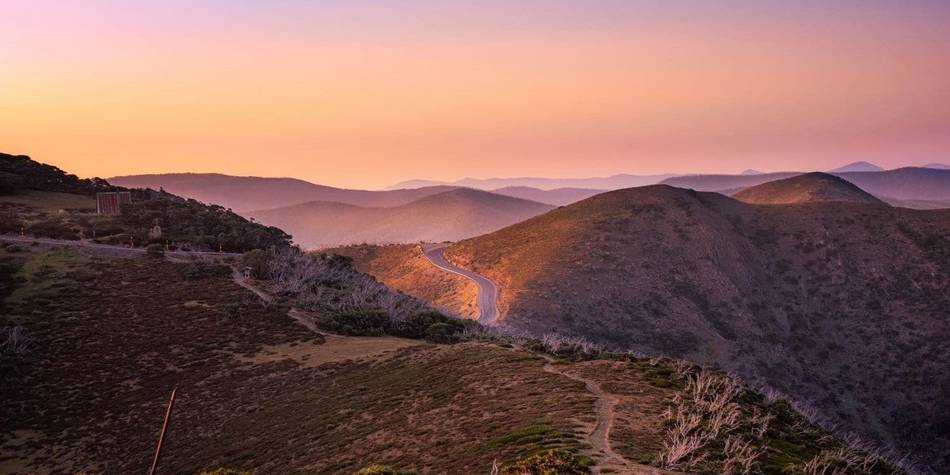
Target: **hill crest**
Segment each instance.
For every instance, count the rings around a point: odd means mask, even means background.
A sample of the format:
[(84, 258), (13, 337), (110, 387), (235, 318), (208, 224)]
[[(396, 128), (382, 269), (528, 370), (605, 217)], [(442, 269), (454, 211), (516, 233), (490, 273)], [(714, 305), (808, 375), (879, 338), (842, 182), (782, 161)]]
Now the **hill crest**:
[(827, 173), (813, 172), (761, 184), (744, 189), (733, 195), (735, 199), (752, 204), (790, 204), (812, 202), (847, 202), (884, 204), (877, 198), (844, 179)]

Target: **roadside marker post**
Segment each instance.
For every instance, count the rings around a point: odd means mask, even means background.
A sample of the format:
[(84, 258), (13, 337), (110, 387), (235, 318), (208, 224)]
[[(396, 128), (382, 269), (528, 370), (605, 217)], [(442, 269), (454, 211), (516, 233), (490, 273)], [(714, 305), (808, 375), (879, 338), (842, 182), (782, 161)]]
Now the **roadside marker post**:
[(166, 433), (169, 423), (177, 389), (177, 386), (172, 392), (165, 413), (164, 421), (161, 430), (152, 464), (150, 469), (147, 475), (154, 475), (157, 469)]

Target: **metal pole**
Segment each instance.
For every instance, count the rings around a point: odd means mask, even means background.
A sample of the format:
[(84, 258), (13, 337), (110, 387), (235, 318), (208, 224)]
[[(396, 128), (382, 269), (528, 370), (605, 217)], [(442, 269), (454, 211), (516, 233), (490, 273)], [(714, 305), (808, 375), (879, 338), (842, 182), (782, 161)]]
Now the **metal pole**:
[(177, 389), (178, 388), (173, 388), (170, 399), (167, 406), (163, 423), (151, 468), (148, 473), (150, 475), (154, 475), (156, 472), (165, 436), (167, 428), (169, 423)]

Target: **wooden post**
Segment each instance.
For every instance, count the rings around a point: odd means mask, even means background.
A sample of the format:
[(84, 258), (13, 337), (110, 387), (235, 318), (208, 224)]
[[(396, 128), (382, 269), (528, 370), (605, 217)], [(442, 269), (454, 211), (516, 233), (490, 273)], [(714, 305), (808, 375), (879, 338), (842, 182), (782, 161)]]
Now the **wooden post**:
[(154, 475), (156, 472), (166, 432), (168, 427), (177, 389), (178, 388), (173, 388), (170, 399), (167, 406), (164, 419), (155, 453), (151, 467), (149, 471), (149, 475)]

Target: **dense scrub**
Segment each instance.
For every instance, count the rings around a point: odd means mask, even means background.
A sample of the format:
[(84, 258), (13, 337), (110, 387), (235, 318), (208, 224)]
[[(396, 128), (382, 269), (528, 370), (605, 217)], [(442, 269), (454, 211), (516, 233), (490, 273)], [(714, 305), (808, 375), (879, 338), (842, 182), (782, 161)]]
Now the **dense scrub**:
[(97, 192), (106, 191), (112, 191), (117, 189), (101, 178), (81, 179), (74, 175), (69, 174), (54, 166), (40, 163), (32, 160), (27, 156), (0, 153), (0, 195), (8, 195), (17, 193), (23, 190), (34, 190), (49, 191), (87, 195), (93, 195)]
[(271, 282), (275, 291), (298, 307), (317, 312), (320, 316), (316, 323), (329, 331), (350, 335), (379, 335), (386, 334), (410, 338), (422, 338), (441, 343), (455, 342), (468, 325), (478, 325), (473, 322), (464, 322), (444, 315), (430, 308), (423, 302), (400, 292), (392, 290), (368, 275), (357, 271), (352, 266), (352, 260), (345, 256), (321, 254), (306, 254), (293, 247), (275, 252), (269, 264)]
[[(290, 236), (277, 228), (264, 226), (250, 221), (220, 206), (204, 204), (194, 200), (188, 200), (160, 192), (136, 193), (145, 199), (134, 199), (131, 205), (123, 206), (123, 214), (116, 219), (123, 228), (123, 236), (115, 238), (121, 242), (125, 236), (132, 237), (135, 242), (181, 243), (195, 250), (209, 250), (229, 252), (242, 252), (254, 249), (289, 246)], [(153, 239), (149, 238), (149, 230), (156, 225), (161, 228), (161, 236)]]

